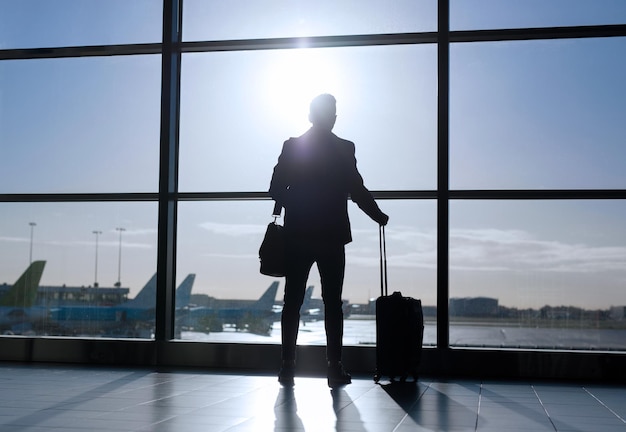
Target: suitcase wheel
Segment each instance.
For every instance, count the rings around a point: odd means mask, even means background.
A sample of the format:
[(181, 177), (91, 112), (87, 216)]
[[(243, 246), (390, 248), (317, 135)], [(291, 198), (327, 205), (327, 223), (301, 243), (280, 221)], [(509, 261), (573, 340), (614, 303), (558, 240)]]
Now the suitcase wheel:
[(380, 380), (381, 379), (381, 375), (379, 373), (375, 373), (373, 379), (375, 383), (378, 383)]

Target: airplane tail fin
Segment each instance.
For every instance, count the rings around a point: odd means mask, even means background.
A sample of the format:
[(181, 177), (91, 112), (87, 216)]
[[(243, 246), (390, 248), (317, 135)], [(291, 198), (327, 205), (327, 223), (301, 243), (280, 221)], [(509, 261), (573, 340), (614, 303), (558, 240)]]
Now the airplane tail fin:
[(175, 300), (175, 307), (179, 308), (187, 306), (191, 301), (191, 293), (195, 278), (196, 275), (192, 273), (187, 275), (187, 276), (179, 286), (176, 291)]
[(312, 286), (307, 287), (304, 298), (301, 308), (301, 311), (305, 311), (309, 309), (314, 288), (313, 284)]
[(141, 290), (134, 299), (130, 300), (123, 305), (126, 307), (141, 308), (150, 309), (156, 307), (156, 280), (157, 276), (156, 272)]
[(253, 309), (266, 310), (271, 310), (274, 304), (279, 284), (279, 281), (274, 281), (261, 297), (253, 304)]
[(12, 286), (9, 290), (0, 300), (0, 306), (17, 306), (30, 307), (35, 303), (38, 289), (46, 261), (34, 261)]

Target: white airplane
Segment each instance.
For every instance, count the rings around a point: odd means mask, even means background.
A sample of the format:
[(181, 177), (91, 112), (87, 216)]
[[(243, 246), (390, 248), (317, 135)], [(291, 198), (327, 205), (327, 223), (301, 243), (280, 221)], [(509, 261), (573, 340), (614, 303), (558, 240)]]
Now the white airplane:
[(224, 326), (230, 325), (239, 330), (247, 330), (252, 333), (267, 335), (271, 332), (272, 325), (278, 315), (273, 309), (279, 282), (275, 280), (257, 301), (241, 300), (217, 300), (214, 307), (196, 306), (191, 306), (180, 312), (179, 321), (181, 326), (199, 331), (212, 332), (221, 332)]

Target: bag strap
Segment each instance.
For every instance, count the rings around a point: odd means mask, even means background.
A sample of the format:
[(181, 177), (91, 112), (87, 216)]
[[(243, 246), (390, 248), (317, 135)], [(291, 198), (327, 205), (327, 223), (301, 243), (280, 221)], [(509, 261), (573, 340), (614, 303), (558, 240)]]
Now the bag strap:
[(380, 260), (380, 276), (381, 296), (387, 296), (388, 294), (387, 267), (386, 248), (385, 229), (384, 225), (379, 225), (379, 238)]
[(275, 200), (274, 208), (272, 213), (272, 217), (273, 215), (275, 222), (277, 218), (280, 217), (282, 209), (283, 208), (281, 204), (276, 201)]

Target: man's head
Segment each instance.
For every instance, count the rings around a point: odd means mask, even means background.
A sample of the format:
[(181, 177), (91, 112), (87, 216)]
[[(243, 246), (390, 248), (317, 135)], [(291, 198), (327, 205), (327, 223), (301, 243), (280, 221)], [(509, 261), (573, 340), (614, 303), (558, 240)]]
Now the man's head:
[(324, 129), (329, 131), (333, 129), (336, 119), (336, 99), (331, 94), (321, 94), (313, 99), (310, 105), (309, 121), (317, 128)]

